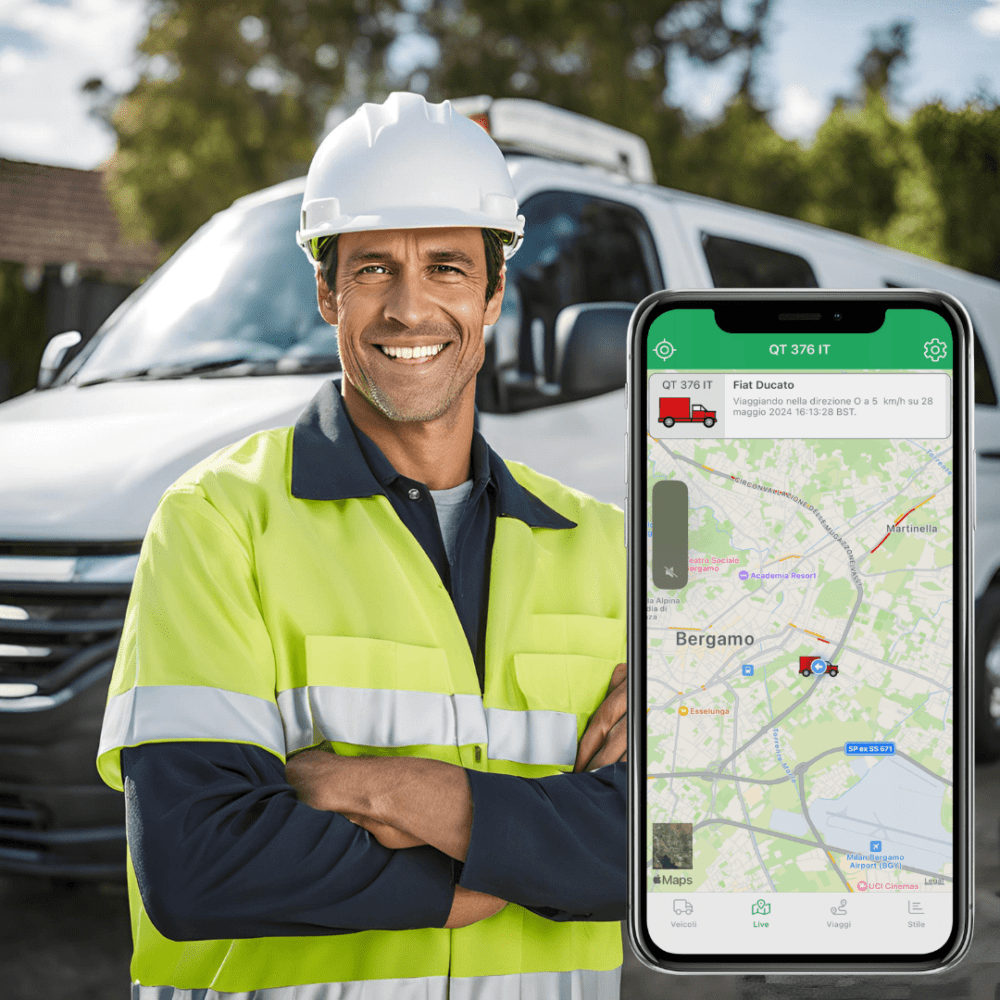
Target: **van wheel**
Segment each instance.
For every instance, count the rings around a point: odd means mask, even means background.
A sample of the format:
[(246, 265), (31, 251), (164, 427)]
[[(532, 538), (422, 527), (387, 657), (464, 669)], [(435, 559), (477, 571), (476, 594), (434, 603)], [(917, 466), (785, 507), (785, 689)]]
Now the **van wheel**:
[(1000, 759), (1000, 588), (995, 587), (986, 591), (977, 603), (975, 611), (975, 661), (974, 672), (975, 684), (974, 715), (976, 760), (982, 762), (992, 762)]
[(674, 426), (675, 422), (674, 418), (670, 417), (665, 417), (662, 421), (664, 425), (668, 428)]
[(714, 418), (705, 418), (704, 423), (705, 428), (711, 428), (716, 422)]

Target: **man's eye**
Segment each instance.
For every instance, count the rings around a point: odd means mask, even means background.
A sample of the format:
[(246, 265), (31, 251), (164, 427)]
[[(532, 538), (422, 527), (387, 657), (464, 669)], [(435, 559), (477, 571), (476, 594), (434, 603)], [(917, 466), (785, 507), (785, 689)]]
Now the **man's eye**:
[(368, 273), (374, 273), (378, 272), (387, 273), (387, 268), (383, 265), (369, 265), (360, 269), (359, 273), (363, 274)]
[(440, 264), (435, 266), (437, 269), (452, 272), (459, 274), (464, 273), (458, 268), (450, 265)]

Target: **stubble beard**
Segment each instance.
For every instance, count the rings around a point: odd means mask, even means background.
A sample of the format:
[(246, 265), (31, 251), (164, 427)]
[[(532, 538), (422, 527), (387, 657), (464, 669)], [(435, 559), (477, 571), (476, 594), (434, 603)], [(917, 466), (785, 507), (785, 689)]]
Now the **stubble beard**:
[[(474, 380), (482, 362), (480, 361), (467, 380), (458, 385), (455, 376), (459, 374), (458, 364), (452, 367), (447, 387), (441, 396), (429, 400), (395, 398), (386, 392), (361, 366), (357, 365), (357, 377), (351, 377), (345, 365), (344, 375), (361, 395), (391, 421), (406, 423), (426, 422), (438, 419), (450, 410), (463, 393), (470, 380)], [(441, 341), (448, 344), (448, 350), (460, 350), (463, 342), (452, 340), (451, 329), (440, 327), (417, 327), (410, 331), (413, 336), (437, 335), (440, 330)]]

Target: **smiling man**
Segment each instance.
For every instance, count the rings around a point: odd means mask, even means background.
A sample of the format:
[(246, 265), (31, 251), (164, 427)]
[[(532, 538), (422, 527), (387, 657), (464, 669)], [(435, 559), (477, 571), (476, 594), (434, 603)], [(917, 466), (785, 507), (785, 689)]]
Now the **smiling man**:
[(310, 166), (298, 239), (316, 267), (319, 312), (337, 328), (343, 380), (326, 382), (294, 427), (263, 431), (214, 454), (183, 476), (163, 496), (144, 542), (108, 701), (98, 765), (106, 782), (125, 791), (134, 946), (132, 1000), (279, 1000), (610, 999), (618, 995), (625, 896), (624, 562), (622, 513), (495, 454), (475, 429), (475, 380), (484, 358), (484, 327), (497, 320), (504, 291), (504, 257), (516, 251), (524, 229), (503, 157), (484, 130), (451, 110), (412, 94), (394, 94), (382, 105), (365, 105), (325, 139)]

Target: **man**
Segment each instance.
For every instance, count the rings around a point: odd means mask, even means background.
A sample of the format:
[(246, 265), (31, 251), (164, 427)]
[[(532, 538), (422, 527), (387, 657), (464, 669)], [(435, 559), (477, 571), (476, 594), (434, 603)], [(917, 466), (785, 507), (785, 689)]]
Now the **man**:
[(625, 881), (624, 671), (624, 564), (622, 513), (495, 455), (474, 429), (475, 378), (484, 357), (483, 328), (498, 317), (504, 286), (503, 247), (515, 251), (524, 229), (502, 155), (477, 124), (413, 94), (394, 94), (382, 105), (365, 105), (325, 139), (309, 168), (299, 240), (315, 261), (320, 314), (337, 328), (344, 380), (326, 383), (294, 427), (260, 432), (211, 456), (178, 480), (163, 497), (145, 539), (109, 696), (99, 758), (102, 776), (126, 795), (135, 1000), (497, 997), (617, 997)]

